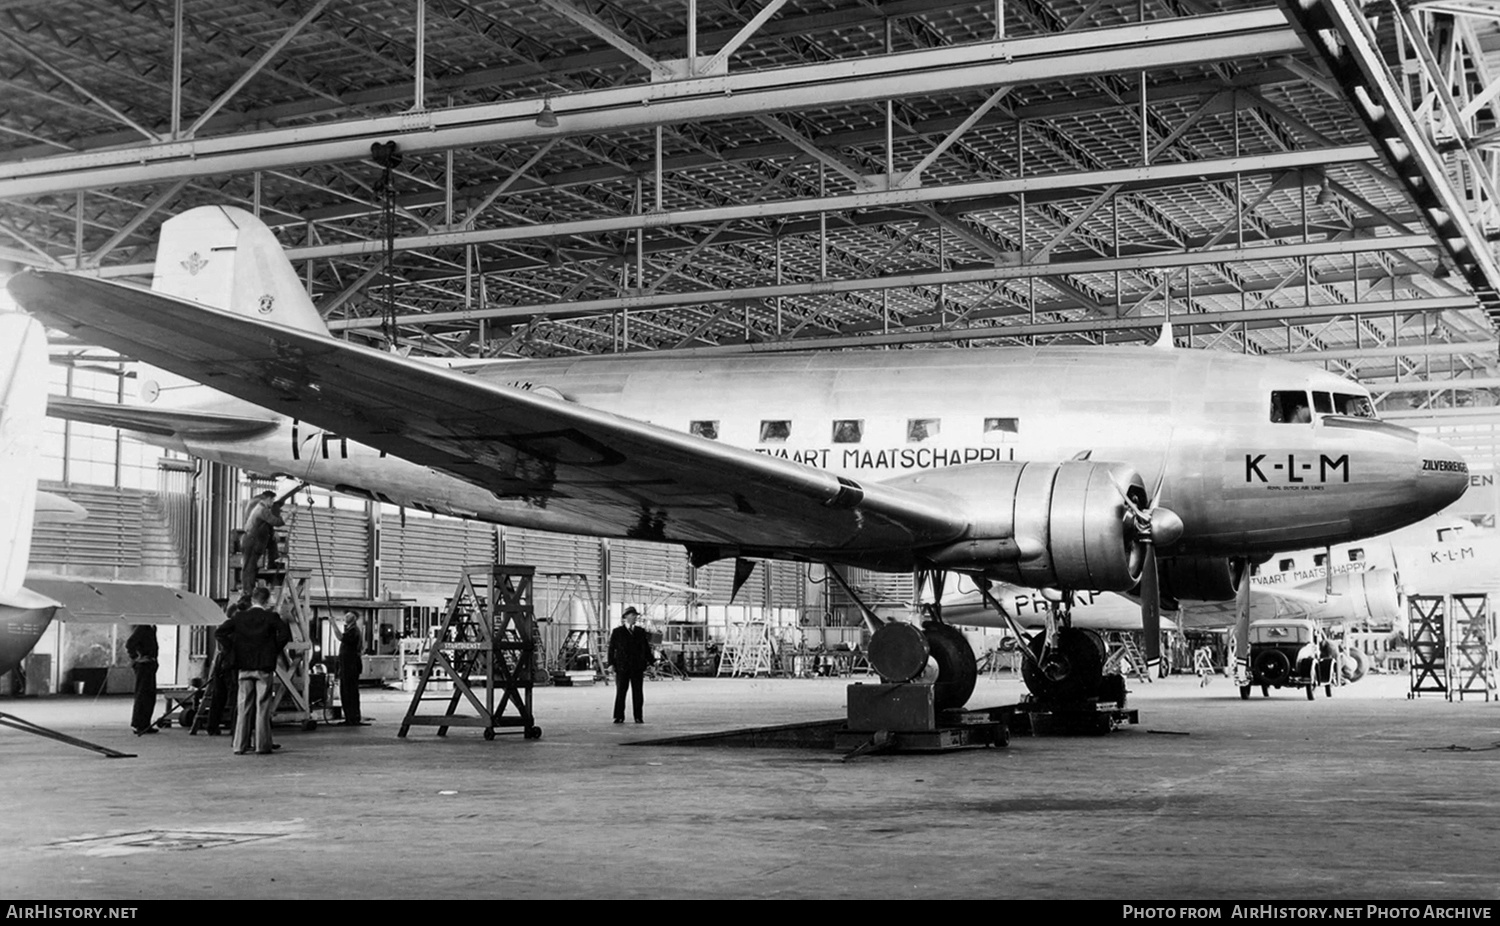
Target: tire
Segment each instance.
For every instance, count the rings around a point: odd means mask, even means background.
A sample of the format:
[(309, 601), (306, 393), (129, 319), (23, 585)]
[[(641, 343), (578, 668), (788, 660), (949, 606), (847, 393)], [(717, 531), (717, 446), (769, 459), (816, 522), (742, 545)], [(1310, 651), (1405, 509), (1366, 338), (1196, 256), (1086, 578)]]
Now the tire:
[(1057, 646), (1050, 652), (1044, 653), (1045, 635), (1039, 634), (1032, 640), (1031, 649), (1037, 660), (1024, 662), (1022, 669), (1023, 679), (1028, 689), (1038, 700), (1054, 702), (1082, 701), (1096, 696), (1101, 685), (1103, 664), (1102, 641), (1097, 634), (1071, 628), (1059, 633)]
[(317, 721), (309, 719), (302, 723), (302, 729), (307, 732), (311, 732), (317, 729)]
[(525, 729), (524, 734), (524, 738), (529, 740), (540, 739), (542, 735), (541, 727), (533, 726)]
[(190, 728), (193, 724), (196, 712), (192, 709), (186, 709), (180, 713), (178, 720), (179, 727)]
[(487, 741), (492, 741), (495, 737), (495, 729), (487, 727), (483, 731), (482, 736)]
[(1269, 698), (1269, 686), (1262, 683), (1261, 688), (1263, 696)]
[(1312, 701), (1315, 697), (1316, 686), (1312, 684), (1308, 684), (1306, 688), (1306, 694), (1307, 700)]
[(1290, 660), (1286, 653), (1276, 649), (1268, 649), (1257, 655), (1252, 663), (1252, 671), (1255, 677), (1261, 681), (1262, 685), (1280, 687), (1290, 677), (1292, 668)]
[(931, 658), (937, 663), (938, 673), (934, 688), (934, 707), (938, 711), (963, 707), (973, 693), (978, 677), (977, 661), (971, 646), (957, 627), (935, 621), (924, 623), (923, 629), (929, 648)]
[(1248, 685), (1242, 685), (1239, 689), (1240, 695), (1242, 700), (1248, 700), (1250, 696), (1252, 686)]
[(1333, 696), (1333, 688), (1332, 684), (1326, 684), (1325, 687), (1325, 697), (1330, 698)]
[(1363, 652), (1353, 649), (1345, 650), (1344, 657), (1341, 661), (1341, 670), (1346, 683), (1351, 683), (1359, 681), (1365, 676), (1368, 670), (1368, 660)]

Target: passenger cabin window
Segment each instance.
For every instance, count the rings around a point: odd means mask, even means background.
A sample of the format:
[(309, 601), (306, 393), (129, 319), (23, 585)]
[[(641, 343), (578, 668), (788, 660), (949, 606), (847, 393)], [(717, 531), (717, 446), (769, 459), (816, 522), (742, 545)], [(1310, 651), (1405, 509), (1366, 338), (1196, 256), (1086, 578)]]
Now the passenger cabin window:
[(1271, 398), (1270, 419), (1272, 423), (1307, 423), (1311, 421), (1311, 413), (1306, 391), (1273, 391)]
[(719, 437), (719, 422), (715, 420), (708, 420), (704, 421), (694, 421), (690, 422), (690, 431), (693, 435), (711, 440), (717, 440)]
[(1281, 559), (1278, 564), (1278, 571), (1285, 572), (1293, 570), (1294, 566), (1294, 559)]
[(1315, 567), (1325, 567), (1327, 563), (1327, 553), (1319, 553), (1314, 556)]
[(1373, 419), (1377, 418), (1369, 396), (1345, 394), (1334, 394), (1334, 414), (1353, 417)]
[(762, 420), (760, 426), (760, 443), (784, 443), (790, 438), (790, 420)]
[(859, 419), (849, 419), (847, 420), (834, 420), (832, 428), (832, 442), (838, 444), (859, 443), (862, 439), (863, 421)]
[(1326, 392), (1318, 392), (1313, 392), (1314, 410), (1320, 414), (1330, 414), (1334, 412), (1333, 398), (1331, 394)]
[(1356, 548), (1348, 551), (1349, 562), (1362, 562), (1365, 558), (1365, 551), (1361, 548)]
[(1011, 443), (1018, 439), (1019, 423), (1017, 418), (989, 417), (984, 419), (983, 440), (987, 443)]
[(923, 418), (919, 419), (909, 419), (907, 426), (907, 440), (911, 443), (920, 443), (937, 437), (941, 429), (941, 420), (936, 418)]

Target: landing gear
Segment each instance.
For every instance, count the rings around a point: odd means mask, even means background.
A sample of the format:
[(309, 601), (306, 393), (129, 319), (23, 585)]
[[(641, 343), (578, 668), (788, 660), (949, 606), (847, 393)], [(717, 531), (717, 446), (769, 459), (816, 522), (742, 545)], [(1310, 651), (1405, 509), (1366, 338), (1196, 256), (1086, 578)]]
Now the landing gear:
[(1099, 695), (1103, 678), (1104, 650), (1103, 640), (1096, 632), (1071, 628), (1059, 630), (1053, 647), (1046, 647), (1046, 634), (1038, 634), (1031, 640), (1030, 647), (1036, 659), (1023, 662), (1022, 677), (1029, 691), (1039, 700), (1052, 703), (1082, 701)]
[(923, 624), (923, 631), (929, 647), (931, 657), (937, 664), (937, 677), (934, 683), (934, 702), (936, 711), (962, 707), (973, 693), (978, 678), (977, 661), (971, 645), (956, 627), (937, 621), (928, 621)]

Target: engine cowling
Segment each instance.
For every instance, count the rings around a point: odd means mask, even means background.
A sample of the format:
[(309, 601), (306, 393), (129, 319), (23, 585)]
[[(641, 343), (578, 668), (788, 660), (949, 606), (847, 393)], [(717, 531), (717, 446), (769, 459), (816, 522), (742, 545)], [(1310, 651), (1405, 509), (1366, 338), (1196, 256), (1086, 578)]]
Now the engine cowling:
[(1139, 538), (1122, 500), (1121, 491), (1131, 492), (1140, 504), (1145, 501), (1144, 483), (1139, 474), (1125, 464), (1070, 461), (1061, 463), (1002, 463), (948, 468), (913, 478), (908, 484), (955, 495), (966, 510), (976, 512), (967, 538), (923, 554), (936, 567), (982, 573), (1000, 580), (1032, 587), (1126, 591), (1139, 581), (1142, 557)]
[(1159, 558), (1158, 563), (1161, 595), (1179, 601), (1227, 601), (1235, 598), (1238, 573), (1227, 557), (1175, 556)]

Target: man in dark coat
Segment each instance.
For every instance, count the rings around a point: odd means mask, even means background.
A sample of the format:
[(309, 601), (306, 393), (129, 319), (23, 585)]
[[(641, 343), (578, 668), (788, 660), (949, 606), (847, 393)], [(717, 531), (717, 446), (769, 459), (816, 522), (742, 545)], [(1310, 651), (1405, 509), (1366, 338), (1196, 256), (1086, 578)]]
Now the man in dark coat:
[(127, 639), (126, 651), (135, 673), (134, 698), (132, 717), (132, 727), (136, 735), (154, 734), (159, 731), (151, 723), (156, 693), (156, 678), (159, 649), (155, 625), (137, 625)]
[(627, 688), (632, 688), (632, 704), (635, 723), (643, 723), (643, 688), (644, 672), (652, 662), (649, 635), (645, 629), (637, 626), (638, 610), (630, 605), (622, 614), (622, 624), (613, 631), (610, 638), (607, 664), (614, 669), (617, 689), (614, 707), (614, 723), (624, 723), (624, 707)]
[(362, 636), (358, 623), (358, 614), (350, 609), (344, 613), (344, 628), (340, 637), (340, 644), (338, 652), (340, 697), (345, 725), (363, 725), (360, 703), (359, 682), (362, 671)]
[(254, 743), (257, 754), (270, 754), (274, 748), (271, 738), (271, 721), (276, 695), (274, 673), (279, 661), (284, 659), (283, 649), (291, 640), (291, 630), (278, 614), (268, 608), (269, 590), (258, 586), (251, 595), (251, 607), (241, 610), (218, 627), (215, 636), (220, 645), (228, 648), (238, 673), (239, 692), (237, 716), (234, 735), (234, 754), (243, 756), (251, 746), (250, 717), (254, 717), (255, 728)]

